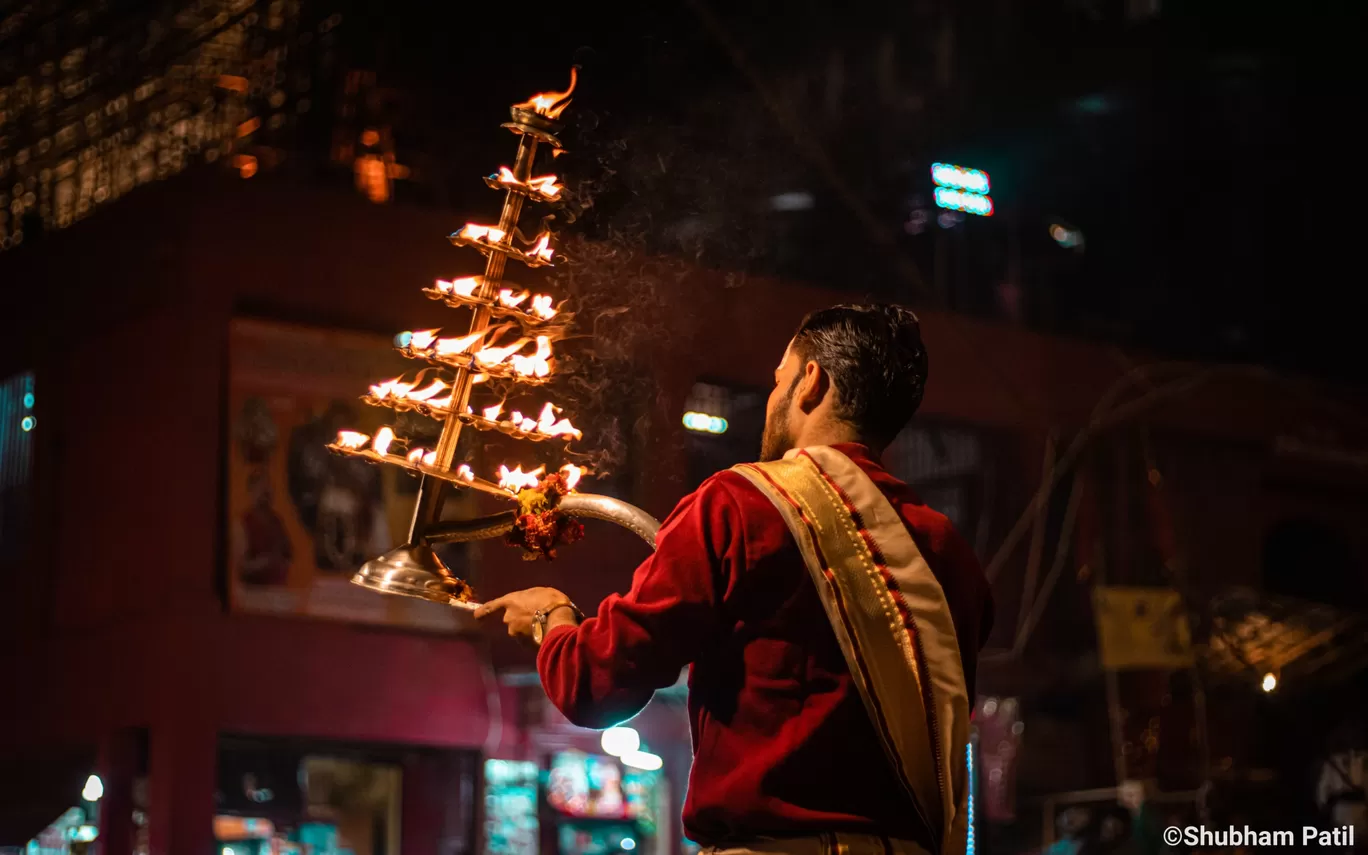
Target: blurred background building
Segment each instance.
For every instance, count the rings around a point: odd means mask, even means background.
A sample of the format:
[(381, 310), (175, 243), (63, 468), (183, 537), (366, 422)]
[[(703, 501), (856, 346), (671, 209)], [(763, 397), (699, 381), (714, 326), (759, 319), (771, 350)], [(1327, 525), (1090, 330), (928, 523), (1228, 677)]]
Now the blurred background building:
[[(365, 423), (355, 390), (402, 370), (389, 353), (396, 329), (451, 320), (418, 292), (435, 278), (465, 274), (442, 236), (493, 209), (479, 178), (508, 156), (498, 124), (509, 102), (561, 84), (570, 61), (584, 65), (563, 168), (578, 201), (560, 213), (565, 259), (545, 285), (572, 298), (594, 343), (567, 352), (565, 393), (601, 465), (596, 486), (661, 516), (710, 472), (755, 455), (773, 366), (804, 311), (863, 295), (906, 300), (921, 312), (934, 368), (922, 414), (886, 457), (971, 540), (994, 581), (998, 622), (979, 680), (975, 763), (980, 847), (1011, 853), (1051, 840), (1066, 808), (1131, 801), (1149, 814), (1314, 816), (1325, 759), (1362, 745), (1368, 418), (1331, 293), (1341, 189), (1335, 45), (1349, 31), (1340, 12), (1186, 11), (1149, 2), (911, 3), (896, 8), (685, 3), (661, 9), (528, 8), (520, 21), (477, 20), (459, 6), (402, 15), (362, 2), (0, 3), (0, 282), (7, 299), (0, 346), (0, 618), (11, 639), (0, 652), (8, 724), (0, 738), (0, 844), (63, 852), (97, 830), (103, 852), (603, 853), (688, 851), (677, 820), (690, 754), (681, 683), (631, 723), (662, 768), (632, 768), (546, 706), (527, 653), (439, 607), (378, 597), (345, 583), (352, 568), (402, 538), (415, 484), (323, 452), (338, 425)], [(447, 555), (483, 593), (553, 583), (587, 609), (626, 583), (644, 548), (627, 533), (596, 528), (554, 564), (526, 564), (496, 543)], [(983, 172), (992, 217), (937, 205), (936, 162)], [(503, 27), (543, 46), (515, 66), (501, 60)], [(505, 449), (468, 441), (465, 453), (496, 464)]]

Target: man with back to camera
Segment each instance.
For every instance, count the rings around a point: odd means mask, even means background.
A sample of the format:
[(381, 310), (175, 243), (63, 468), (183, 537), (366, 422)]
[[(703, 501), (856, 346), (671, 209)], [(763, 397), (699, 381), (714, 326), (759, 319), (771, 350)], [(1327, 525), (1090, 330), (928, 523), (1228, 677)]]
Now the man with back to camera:
[(629, 593), (605, 598), (595, 617), (586, 618), (556, 589), (536, 588), (505, 595), (480, 607), (477, 618), (502, 612), (510, 635), (537, 641), (540, 679), (551, 701), (576, 725), (603, 729), (632, 717), (689, 665), (689, 708), (695, 757), (682, 819), (689, 838), (716, 852), (790, 855), (964, 852), (967, 800), (966, 750), (977, 653), (992, 624), (990, 588), (971, 549), (945, 517), (921, 503), (910, 488), (889, 474), (878, 460), (921, 403), (928, 364), (917, 317), (902, 306), (843, 306), (808, 314), (784, 353), (767, 406), (760, 461), (717, 473), (679, 503), (657, 533), (657, 551), (636, 570)]

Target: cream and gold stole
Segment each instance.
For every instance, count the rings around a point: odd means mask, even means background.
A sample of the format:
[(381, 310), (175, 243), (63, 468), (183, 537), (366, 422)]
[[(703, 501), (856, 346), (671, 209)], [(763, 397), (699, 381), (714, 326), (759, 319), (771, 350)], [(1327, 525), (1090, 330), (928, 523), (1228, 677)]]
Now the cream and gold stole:
[(966, 765), (970, 712), (963, 669), (952, 618), (943, 592), (900, 516), (871, 479), (845, 455), (827, 446), (792, 450), (781, 461), (733, 467), (774, 502), (798, 543), (871, 720), (899, 780), (937, 840), (942, 855), (959, 855), (965, 851), (968, 775)]

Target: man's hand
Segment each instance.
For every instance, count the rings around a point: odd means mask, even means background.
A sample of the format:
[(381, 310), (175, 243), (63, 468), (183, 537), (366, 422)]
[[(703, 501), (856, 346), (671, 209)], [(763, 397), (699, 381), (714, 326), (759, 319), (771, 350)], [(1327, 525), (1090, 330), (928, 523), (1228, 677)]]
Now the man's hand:
[[(481, 605), (473, 614), (479, 620), (503, 610), (503, 619), (511, 637), (533, 640), (533, 616), (535, 612), (559, 605), (569, 605), (571, 601), (565, 594), (555, 589), (542, 587), (513, 592)], [(575, 622), (573, 609), (563, 608), (550, 614), (546, 626), (547, 631), (558, 625)]]

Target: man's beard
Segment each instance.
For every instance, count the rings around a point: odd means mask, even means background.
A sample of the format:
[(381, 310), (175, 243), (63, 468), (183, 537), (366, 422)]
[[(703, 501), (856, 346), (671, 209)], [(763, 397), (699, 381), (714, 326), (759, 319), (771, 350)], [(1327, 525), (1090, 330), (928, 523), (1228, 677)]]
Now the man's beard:
[(794, 440), (791, 434), (788, 415), (794, 392), (795, 382), (773, 412), (768, 413), (762, 436), (760, 455), (760, 462), (768, 462), (781, 459), (793, 446)]

